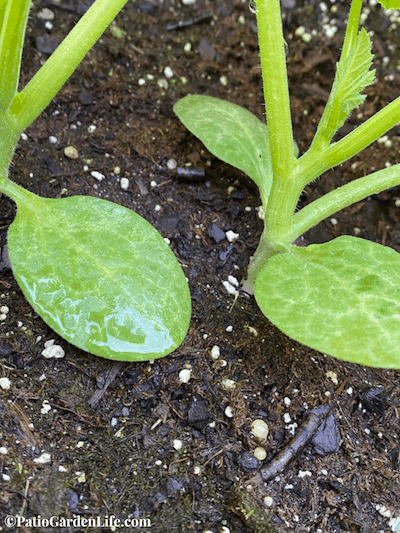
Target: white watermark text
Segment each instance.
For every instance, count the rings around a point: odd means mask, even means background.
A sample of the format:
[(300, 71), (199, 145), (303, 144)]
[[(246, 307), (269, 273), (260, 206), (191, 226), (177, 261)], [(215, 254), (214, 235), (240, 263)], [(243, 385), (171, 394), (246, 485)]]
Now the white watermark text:
[(119, 519), (113, 515), (101, 517), (90, 518), (79, 515), (77, 515), (72, 518), (68, 518), (57, 516), (53, 516), (46, 518), (41, 516), (25, 517), (18, 515), (7, 515), (4, 519), (4, 524), (7, 528), (11, 528), (24, 526), (30, 528), (68, 528), (72, 527), (79, 528), (116, 528), (144, 528), (151, 527), (151, 520), (147, 518), (133, 518)]

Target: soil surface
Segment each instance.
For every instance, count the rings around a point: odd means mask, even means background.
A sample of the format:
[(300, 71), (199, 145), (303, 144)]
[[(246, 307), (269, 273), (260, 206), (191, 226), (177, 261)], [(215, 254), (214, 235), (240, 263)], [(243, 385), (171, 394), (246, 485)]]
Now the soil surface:
[[(216, 160), (173, 114), (172, 105), (188, 93), (208, 94), (238, 103), (263, 118), (263, 100), (255, 18), (247, 0), (145, 1), (130, 1), (50, 105), (21, 138), (9, 176), (36, 194), (54, 198), (76, 194), (96, 196), (117, 202), (141, 214), (167, 238), (189, 281), (194, 312), (188, 334), (178, 351), (153, 363), (114, 363), (80, 351), (56, 335), (26, 302), (7, 264), (5, 248), (7, 229), (15, 215), (15, 204), (4, 195), (0, 200), (1, 281), (0, 377), (10, 379), (10, 389), (0, 389), (0, 530), (17, 531), (4, 525), (4, 516), (21, 514), (27, 521), (19, 531), (50, 531), (28, 520), (38, 516), (103, 520), (107, 516), (131, 520), (131, 530), (162, 532), (230, 533), (269, 532), (355, 533), (400, 531), (399, 436), (400, 374), (344, 363), (297, 344), (271, 325), (259, 310), (253, 298), (240, 291), (236, 299), (222, 286), (229, 276), (242, 280), (263, 228), (257, 211), (261, 203), (255, 185), (238, 171)], [(301, 153), (309, 146), (328, 95), (340, 51), (349, 2), (324, 3), (285, 0), (284, 9), (294, 133)], [(319, 225), (305, 236), (308, 242), (324, 242), (342, 234), (358, 235), (400, 250), (400, 189), (393, 189), (357, 204)], [(379, 6), (369, 5), (364, 11), (366, 28), (373, 31), (377, 83), (367, 89), (368, 99), (342, 129), (345, 134), (400, 93), (398, 62), (400, 32), (395, 15), (385, 15)], [(87, 5), (74, 1), (35, 1), (29, 22), (20, 85), (24, 85), (74, 25)], [(327, 173), (305, 190), (302, 206), (343, 183), (399, 161), (400, 129), (390, 132), (390, 142), (375, 143), (360, 156)], [(293, 460), (281, 471), (272, 469), (270, 481), (261, 483), (257, 473), (287, 447), (293, 436), (306, 433), (314, 423), (317, 434), (295, 453)], [(59, 523), (51, 531), (115, 531), (116, 528)], [(65, 350), (64, 358), (48, 359), (41, 354), (50, 339)], [(256, 439), (253, 421), (261, 419), (269, 426), (268, 436)], [(74, 145), (79, 158), (65, 157), (64, 148)], [(182, 369), (192, 370), (186, 384), (179, 378)], [(261, 462), (252, 452), (262, 447), (266, 458)], [(232, 243), (225, 237), (229, 229), (239, 236)], [(46, 6), (54, 16), (51, 21), (42, 18)], [(106, 176), (100, 182), (90, 172), (97, 171)]]

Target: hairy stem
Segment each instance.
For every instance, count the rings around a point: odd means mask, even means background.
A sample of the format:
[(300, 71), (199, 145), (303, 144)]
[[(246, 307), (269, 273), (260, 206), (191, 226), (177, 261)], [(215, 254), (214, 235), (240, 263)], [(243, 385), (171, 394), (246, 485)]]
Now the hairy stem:
[(291, 242), (308, 230), (326, 218), (343, 209), (374, 194), (377, 194), (389, 188), (400, 184), (400, 164), (398, 164), (357, 179), (330, 192), (309, 204), (295, 214), (293, 228), (289, 235)]
[(0, 4), (1, 27), (0, 36), (0, 110), (4, 111), (8, 108), (17, 91), (23, 44), (25, 32), (31, 1), (32, 0), (10, 0), (5, 4)]
[(98, 0), (93, 4), (56, 50), (20, 93), (15, 96), (9, 108), (16, 117), (19, 127), (19, 134), (30, 125), (47, 106), (74, 71), (88, 51), (92, 47), (128, 0)]
[(316, 153), (307, 152), (298, 160), (298, 164), (296, 168), (296, 176), (301, 180), (304, 187), (324, 172), (344, 162), (360, 152), (365, 148), (371, 144), (397, 124), (400, 120), (400, 97), (398, 97), (384, 108), (370, 118), (365, 122), (343, 138), (337, 142), (333, 143), (316, 157)]
[(19, 139), (18, 128), (13, 115), (7, 111), (2, 111), (0, 114), (0, 192), (6, 192), (1, 188), (5, 183), (9, 181), (7, 177), (9, 166), (16, 146)]
[(357, 37), (361, 11), (362, 4), (362, 0), (352, 0), (345, 36), (341, 57), (344, 61), (348, 57)]
[(0, 191), (8, 196), (14, 200), (17, 204), (17, 206), (23, 204), (25, 207), (30, 206), (33, 211), (36, 207), (36, 203), (34, 199), (38, 197), (35, 194), (27, 190), (8, 179), (2, 180), (3, 176), (1, 176), (0, 181)]
[(291, 236), (293, 229), (294, 214), (300, 195), (302, 191), (301, 184), (293, 180), (278, 180), (273, 182), (267, 206), (264, 206), (265, 220), (265, 228), (258, 247), (252, 259), (248, 268), (248, 276), (243, 288), (250, 294), (256, 278), (259, 272), (272, 256), (286, 251), (287, 247), (292, 243)]
[(294, 162), (293, 147), (293, 136), (290, 112), (289, 97), (285, 52), (285, 43), (283, 35), (280, 5), (279, 0), (256, 0), (256, 10), (263, 85), (271, 155), (274, 179), (289, 179)]

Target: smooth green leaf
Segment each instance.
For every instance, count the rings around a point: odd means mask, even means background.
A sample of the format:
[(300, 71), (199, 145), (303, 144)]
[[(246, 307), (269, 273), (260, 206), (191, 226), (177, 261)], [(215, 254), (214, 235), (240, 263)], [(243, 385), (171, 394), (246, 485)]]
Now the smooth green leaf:
[(135, 361), (154, 359), (172, 352), (184, 339), (189, 325), (191, 310), (190, 296), (185, 276), (174, 255), (159, 233), (144, 219), (129, 209), (107, 201), (91, 197), (75, 196), (62, 199), (44, 199), (25, 192), (24, 196), (29, 200), (18, 201), (17, 217), (8, 230), (9, 254), (14, 274), (25, 296), (40, 316), (60, 335), (79, 348), (99, 356), (116, 360)]
[(253, 114), (244, 108), (232, 103), (213, 97), (199, 95), (185, 96), (175, 104), (174, 111), (189, 131), (199, 138), (211, 153), (223, 161), (241, 170), (249, 176), (259, 187), (263, 205), (266, 205), (272, 182), (272, 168), (269, 147), (267, 126), (263, 123)]
[(343, 236), (321, 245), (311, 245), (305, 248), (290, 247), (292, 252), (273, 256), (257, 277), (255, 287), (255, 296), (259, 306), (268, 319), (290, 337), (310, 347), (337, 358), (369, 366), (388, 368), (400, 368), (400, 254), (390, 248), (359, 238)]
[(379, 3), (386, 9), (400, 9), (400, 0), (378, 0)]

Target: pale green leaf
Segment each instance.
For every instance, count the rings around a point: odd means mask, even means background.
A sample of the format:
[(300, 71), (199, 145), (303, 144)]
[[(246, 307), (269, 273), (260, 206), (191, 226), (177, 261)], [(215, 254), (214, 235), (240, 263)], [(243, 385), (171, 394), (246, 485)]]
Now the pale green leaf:
[(255, 296), (258, 304), (267, 318), (290, 337), (310, 347), (337, 358), (369, 366), (388, 368), (400, 368), (400, 254), (390, 248), (359, 238), (343, 236), (321, 245), (311, 245), (305, 248), (291, 247), (291, 252), (273, 256), (257, 277), (255, 287)]
[(199, 138), (211, 153), (223, 161), (241, 170), (246, 174), (258, 185), (264, 206), (268, 198), (272, 182), (272, 168), (269, 147), (267, 126), (253, 114), (244, 108), (232, 103), (213, 97), (198, 95), (184, 97), (175, 104), (174, 111), (189, 131)]
[(9, 254), (14, 274), (27, 299), (42, 318), (60, 335), (79, 348), (99, 356), (116, 360), (135, 361), (154, 359), (172, 352), (184, 339), (189, 325), (191, 306), (189, 291), (184, 274), (171, 250), (158, 232), (144, 219), (129, 209), (101, 199), (79, 196), (61, 199), (43, 199), (24, 191), (24, 201), (18, 201), (17, 217), (9, 228), (8, 237)]

